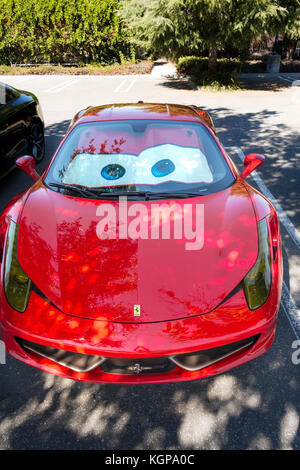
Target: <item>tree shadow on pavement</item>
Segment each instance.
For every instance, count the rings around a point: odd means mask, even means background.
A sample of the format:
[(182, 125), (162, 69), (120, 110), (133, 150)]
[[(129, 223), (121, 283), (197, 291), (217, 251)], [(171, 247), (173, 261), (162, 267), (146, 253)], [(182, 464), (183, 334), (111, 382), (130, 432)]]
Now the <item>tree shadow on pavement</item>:
[(300, 200), (299, 183), (298, 174), (300, 167), (300, 134), (281, 122), (279, 112), (264, 110), (260, 112), (237, 113), (227, 108), (211, 108), (203, 107), (210, 113), (212, 117), (220, 139), (225, 147), (235, 146), (239, 146), (245, 154), (252, 152), (257, 152), (265, 155), (266, 159), (265, 163), (259, 168), (258, 172), (266, 185), (275, 196), (285, 209), (290, 218), (294, 221), (295, 225), (300, 226), (299, 210)]
[[(200, 381), (175, 384), (153, 385), (103, 385), (74, 382), (37, 371), (10, 358), (6, 367), (15, 381), (10, 394), (0, 401), (0, 447), (15, 449), (248, 449), (300, 448), (298, 428), (300, 409), (297, 366), (292, 365), (290, 355), (286, 353), (286, 348), (290, 348), (292, 337), (285, 318), (281, 315), (277, 337), (273, 346), (264, 356), (222, 375)], [(281, 351), (281, 344), (286, 345), (285, 351)]]
[(288, 82), (276, 77), (272, 77), (256, 78), (249, 77), (247, 78), (239, 78), (240, 85), (244, 90), (263, 91), (268, 91), (279, 92), (286, 89), (290, 87), (291, 84)]
[[(239, 83), (242, 90), (249, 91), (265, 91), (280, 92), (288, 89), (291, 85), (290, 81), (285, 81), (277, 77), (251, 77), (247, 77), (238, 78)], [(168, 77), (165, 77), (167, 80), (158, 84), (158, 86), (166, 87), (171, 89), (186, 90), (191, 90), (197, 88), (188, 77), (172, 75)], [(201, 87), (198, 88), (201, 90)]]
[(190, 81), (186, 78), (182, 77), (176, 77), (170, 76), (172, 77), (164, 77), (168, 79), (167, 80), (159, 83), (159, 86), (180, 90), (192, 90), (193, 88)]

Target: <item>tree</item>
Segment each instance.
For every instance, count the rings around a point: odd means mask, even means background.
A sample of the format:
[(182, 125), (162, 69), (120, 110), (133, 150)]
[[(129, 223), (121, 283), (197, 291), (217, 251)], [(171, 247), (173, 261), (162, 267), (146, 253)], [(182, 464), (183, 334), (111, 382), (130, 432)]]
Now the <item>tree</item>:
[(274, 0), (122, 0), (119, 13), (128, 23), (132, 29), (134, 39), (154, 53), (163, 55), (170, 59), (175, 60), (184, 55), (199, 55), (207, 48), (209, 52), (209, 70), (215, 70), (218, 51), (222, 50), (226, 46), (243, 48), (256, 36), (267, 29), (270, 24), (285, 14), (286, 10)]
[(285, 7), (286, 13), (283, 17), (279, 18), (279, 20), (276, 25), (277, 31), (283, 33), (287, 44), (287, 58), (292, 59), (296, 46), (298, 38), (300, 40), (300, 0), (280, 0), (281, 7)]

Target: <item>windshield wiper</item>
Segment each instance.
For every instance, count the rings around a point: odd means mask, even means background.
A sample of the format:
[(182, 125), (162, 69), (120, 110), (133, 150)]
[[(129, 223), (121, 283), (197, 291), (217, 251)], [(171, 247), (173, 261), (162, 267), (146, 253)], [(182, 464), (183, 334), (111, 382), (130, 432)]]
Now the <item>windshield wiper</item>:
[(148, 195), (152, 193), (145, 191), (116, 191), (108, 192), (110, 191), (97, 190), (97, 195), (111, 197), (116, 197), (129, 196), (129, 197), (133, 196), (142, 197), (146, 199), (148, 199)]
[(96, 194), (101, 197), (120, 197), (124, 196), (133, 197), (141, 197), (146, 200), (155, 199), (176, 199), (203, 196), (207, 189), (202, 190), (195, 192), (162, 192), (140, 191), (115, 191), (111, 192), (95, 191)]
[(202, 196), (208, 190), (201, 190), (194, 192), (162, 192), (140, 191), (114, 191), (110, 192), (97, 189), (89, 189), (85, 187), (82, 187), (60, 183), (49, 183), (49, 186), (57, 188), (75, 192), (85, 197), (90, 197), (100, 199), (108, 199), (122, 197), (135, 197), (144, 198), (145, 200), (156, 199), (176, 199), (193, 197)]
[(53, 187), (60, 189), (64, 189), (70, 191), (76, 192), (85, 197), (89, 196), (94, 198), (99, 196), (98, 195), (97, 192), (92, 191), (84, 187), (74, 186), (76, 185), (71, 185), (60, 183), (49, 183), (48, 186)]
[(100, 199), (105, 198), (103, 199), (117, 198), (120, 196), (139, 196), (147, 198), (147, 192), (133, 191), (114, 191), (110, 192), (108, 191), (104, 191), (101, 189), (91, 189), (86, 187), (66, 184), (60, 183), (49, 183), (48, 186), (66, 190), (76, 192), (80, 194), (85, 197), (89, 196), (95, 198)]
[(164, 199), (178, 199), (182, 198), (199, 197), (205, 195), (206, 190), (201, 190), (203, 191), (191, 192), (179, 192), (181, 191), (175, 192), (160, 192), (156, 193), (154, 192), (149, 193), (149, 199), (157, 199), (155, 198)]

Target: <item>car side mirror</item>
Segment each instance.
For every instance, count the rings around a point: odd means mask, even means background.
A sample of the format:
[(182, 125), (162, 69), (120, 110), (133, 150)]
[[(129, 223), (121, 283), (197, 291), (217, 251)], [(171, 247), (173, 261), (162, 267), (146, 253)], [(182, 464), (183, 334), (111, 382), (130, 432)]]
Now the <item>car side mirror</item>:
[(246, 156), (244, 162), (244, 169), (240, 175), (241, 179), (245, 179), (249, 174), (261, 165), (265, 161), (265, 157), (262, 155), (255, 153), (251, 153)]
[(29, 175), (35, 181), (37, 181), (40, 177), (36, 170), (36, 163), (34, 157), (29, 155), (25, 155), (16, 159), (15, 163), (18, 168), (19, 168)]

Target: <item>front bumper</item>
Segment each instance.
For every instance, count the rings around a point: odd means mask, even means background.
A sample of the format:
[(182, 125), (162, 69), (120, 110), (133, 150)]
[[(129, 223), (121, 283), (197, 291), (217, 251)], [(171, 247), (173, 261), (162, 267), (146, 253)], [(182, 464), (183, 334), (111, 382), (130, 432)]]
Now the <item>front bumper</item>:
[[(28, 306), (25, 312), (21, 314), (10, 308), (2, 294), (1, 300), (1, 333), (8, 352), (17, 359), (50, 373), (81, 381), (104, 383), (134, 384), (139, 383), (160, 383), (198, 379), (220, 373), (249, 361), (264, 353), (272, 344), (275, 334), (277, 315), (280, 297), (280, 288), (273, 283), (267, 302), (260, 308), (250, 312), (245, 302), (243, 291), (240, 291), (212, 313), (178, 320), (149, 323), (114, 323), (104, 318), (96, 321), (64, 314), (33, 292)], [(164, 372), (144, 374), (108, 372), (100, 365), (87, 372), (78, 372), (67, 367), (22, 346), (15, 338), (19, 338), (46, 346), (82, 354), (94, 355), (114, 359), (123, 359), (132, 360), (136, 364), (150, 358), (167, 358), (208, 349), (221, 347), (251, 337), (256, 337), (254, 344), (239, 350), (199, 370), (187, 370), (175, 364), (173, 368)]]

